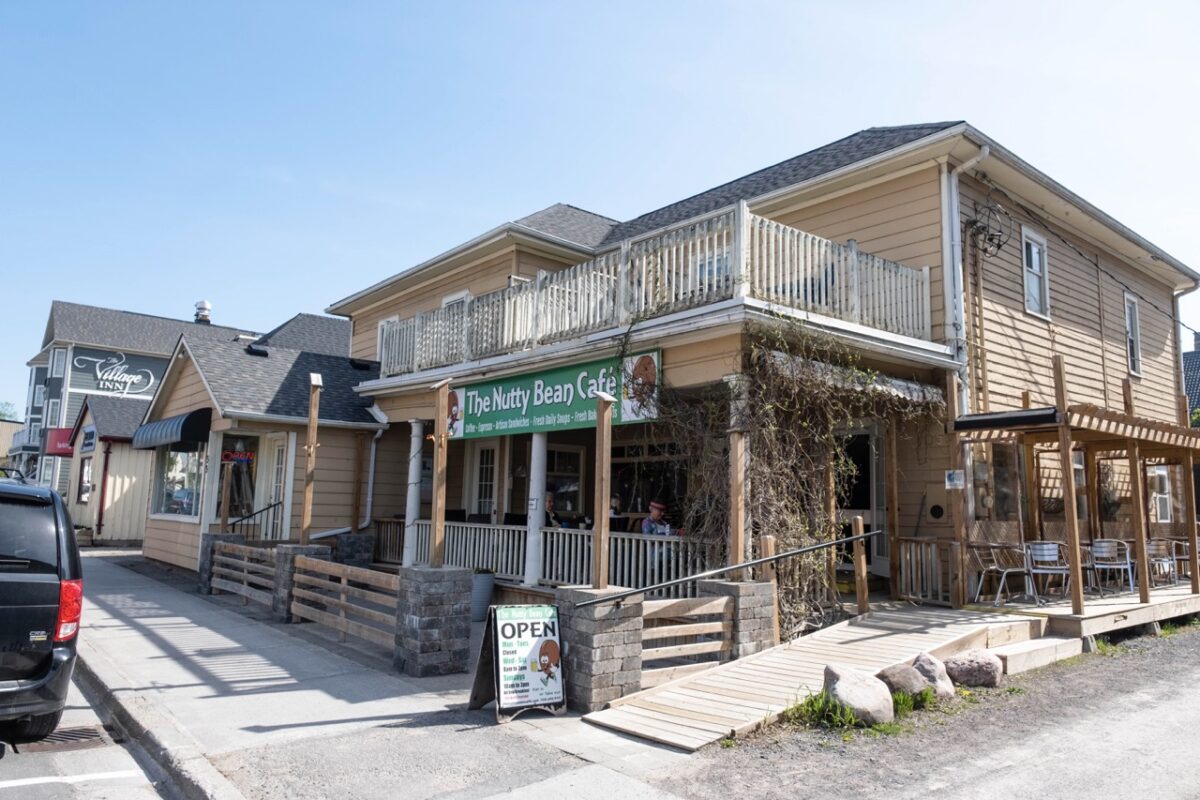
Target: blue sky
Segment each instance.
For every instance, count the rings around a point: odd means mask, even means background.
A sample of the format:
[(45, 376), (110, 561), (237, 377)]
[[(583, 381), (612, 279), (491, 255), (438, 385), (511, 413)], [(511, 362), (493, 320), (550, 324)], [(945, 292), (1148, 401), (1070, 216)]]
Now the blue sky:
[[(215, 321), (265, 330), (298, 311), (320, 311), (331, 302), (501, 223), (561, 200), (623, 219), (870, 126), (964, 118), (1179, 258), (1199, 268), (1200, 164), (1192, 147), (1200, 122), (1199, 5), (1122, 3), (1016, 3), (972, 9), (960, 3), (574, 2), (521, 3), (207, 2), (0, 3), (0, 289), (4, 322), (0, 340), (0, 399), (24, 405), (27, 359), (37, 351), (52, 298), (187, 318), (196, 299), (212, 301)], [(1200, 329), (1200, 300), (1186, 299), (1183, 320)]]

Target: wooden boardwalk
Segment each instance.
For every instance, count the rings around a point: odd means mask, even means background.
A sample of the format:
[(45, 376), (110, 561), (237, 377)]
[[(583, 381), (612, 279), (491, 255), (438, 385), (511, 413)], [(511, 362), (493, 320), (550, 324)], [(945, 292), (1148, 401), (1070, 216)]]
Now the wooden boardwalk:
[(760, 653), (695, 673), (614, 701), (608, 708), (584, 716), (587, 722), (691, 751), (730, 735), (744, 733), (775, 721), (783, 710), (811, 692), (816, 693), (822, 689), (824, 666), (834, 662), (874, 672), (890, 665), (907, 662), (926, 650), (942, 656), (970, 648), (986, 646), (989, 626), (1014, 624), (1014, 616), (1000, 613), (912, 607), (878, 610)]
[[(1191, 594), (1189, 583), (1185, 580), (1177, 584), (1152, 588), (1150, 594), (1150, 603), (1142, 604), (1136, 591), (1110, 592), (1103, 598), (1093, 594), (1085, 595), (1083, 615), (1073, 615), (1070, 599), (1058, 599), (1041, 606), (1029, 604), (1012, 604), (989, 610), (1046, 618), (1049, 622), (1049, 630), (1052, 634), (1075, 637), (1100, 635), (1113, 631), (1187, 615), (1200, 613), (1200, 595)], [(972, 610), (980, 610), (983, 606), (971, 606)]]

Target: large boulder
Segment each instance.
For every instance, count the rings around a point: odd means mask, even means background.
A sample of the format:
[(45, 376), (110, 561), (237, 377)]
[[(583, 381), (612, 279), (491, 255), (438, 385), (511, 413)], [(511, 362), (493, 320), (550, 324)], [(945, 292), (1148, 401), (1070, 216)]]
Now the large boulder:
[(944, 662), (945, 669), (951, 680), (958, 684), (973, 687), (998, 687), (1003, 673), (1003, 664), (998, 656), (988, 650), (976, 649), (953, 655)]
[(939, 700), (951, 700), (955, 695), (954, 685), (948, 675), (945, 666), (942, 661), (926, 651), (917, 656), (913, 663), (914, 669), (927, 679)]
[(891, 694), (886, 684), (871, 674), (842, 665), (826, 665), (824, 672), (824, 690), (835, 702), (851, 711), (859, 721), (868, 726), (893, 721), (894, 713)]
[(916, 696), (927, 687), (931, 686), (931, 682), (913, 667), (907, 664), (898, 664), (886, 668), (875, 675), (890, 689), (891, 693), (904, 692), (910, 695)]

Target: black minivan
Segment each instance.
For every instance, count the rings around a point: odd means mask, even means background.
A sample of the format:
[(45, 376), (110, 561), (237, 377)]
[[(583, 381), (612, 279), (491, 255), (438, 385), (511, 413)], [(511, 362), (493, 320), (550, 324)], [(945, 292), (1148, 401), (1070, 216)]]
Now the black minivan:
[(72, 525), (62, 498), (51, 489), (0, 478), (0, 741), (21, 743), (40, 740), (52, 733), (60, 720), (67, 698), (74, 665), (83, 598), (81, 563)]

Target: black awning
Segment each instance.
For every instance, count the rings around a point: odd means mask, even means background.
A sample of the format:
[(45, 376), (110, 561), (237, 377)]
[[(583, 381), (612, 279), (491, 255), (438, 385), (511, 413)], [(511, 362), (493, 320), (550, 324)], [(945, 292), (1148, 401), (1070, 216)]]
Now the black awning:
[(207, 442), (210, 430), (212, 410), (208, 407), (176, 416), (144, 424), (135, 431), (133, 438), (133, 448), (138, 449), (150, 449), (166, 445), (186, 445), (173, 449), (188, 450), (195, 449), (187, 446)]
[(954, 431), (982, 431), (1057, 425), (1059, 421), (1057, 409), (1053, 407), (1046, 407), (963, 415), (954, 420)]

